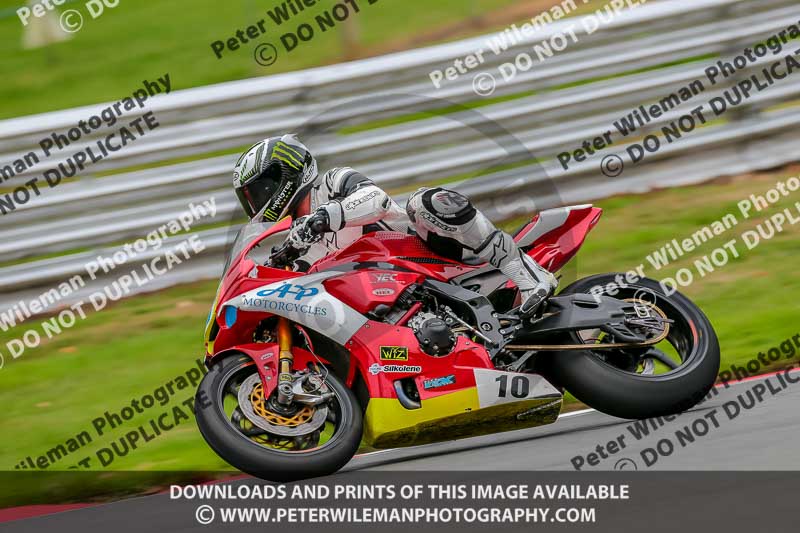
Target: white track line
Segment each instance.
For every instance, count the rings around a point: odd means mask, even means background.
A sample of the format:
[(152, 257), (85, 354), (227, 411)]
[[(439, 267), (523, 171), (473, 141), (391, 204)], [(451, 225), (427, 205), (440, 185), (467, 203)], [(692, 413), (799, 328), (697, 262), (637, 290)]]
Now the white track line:
[(558, 419), (566, 418), (590, 413), (592, 412), (596, 412), (596, 410), (591, 408), (581, 410), (573, 411), (565, 413), (559, 415)]

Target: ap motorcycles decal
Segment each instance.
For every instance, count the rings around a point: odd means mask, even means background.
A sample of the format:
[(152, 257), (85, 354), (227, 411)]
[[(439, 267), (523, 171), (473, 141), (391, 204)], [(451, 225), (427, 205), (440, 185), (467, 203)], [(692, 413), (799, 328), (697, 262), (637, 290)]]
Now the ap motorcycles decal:
[(221, 308), (232, 306), (244, 311), (262, 311), (285, 317), (327, 336), (336, 342), (343, 344), (348, 340), (367, 322), (367, 318), (327, 292), (322, 283), (325, 279), (342, 274), (338, 272), (320, 272), (267, 285), (240, 295), (226, 302)]
[(546, 397), (561, 398), (561, 393), (541, 376), (534, 374), (522, 374), (518, 373), (476, 368), (474, 372), (476, 384), (478, 390), (479, 404), (480, 408), (489, 407), (495, 405)]

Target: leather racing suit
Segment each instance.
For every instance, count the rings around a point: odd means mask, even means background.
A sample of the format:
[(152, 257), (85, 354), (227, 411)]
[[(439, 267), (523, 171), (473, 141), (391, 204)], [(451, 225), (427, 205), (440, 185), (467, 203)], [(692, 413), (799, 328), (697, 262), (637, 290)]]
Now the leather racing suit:
[(303, 269), (330, 253), (352, 244), (363, 234), (376, 231), (391, 231), (417, 234), (431, 250), (444, 257), (457, 261), (473, 264), (487, 262), (497, 268), (517, 285), (521, 292), (524, 312), (526, 302), (536, 306), (555, 289), (557, 282), (553, 275), (520, 250), (510, 235), (498, 229), (460, 193), (440, 187), (422, 188), (412, 194), (404, 210), (390, 196), (361, 173), (348, 167), (330, 169), (309, 192), (311, 214), (323, 209), (327, 212), (330, 229), (319, 241), (311, 245), (297, 261), (298, 268)]

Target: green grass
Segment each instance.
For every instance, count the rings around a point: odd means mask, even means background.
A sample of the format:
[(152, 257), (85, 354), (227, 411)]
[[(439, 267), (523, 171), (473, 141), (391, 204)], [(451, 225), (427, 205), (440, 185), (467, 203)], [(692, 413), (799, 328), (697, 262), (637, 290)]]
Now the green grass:
[[(69, 40), (34, 50), (22, 50), (23, 25), (12, 11), (24, 2), (17, 0), (0, 0), (0, 11), (6, 14), (0, 21), (0, 71), (6, 74), (0, 90), (0, 119), (113, 100), (126, 96), (139, 87), (145, 79), (152, 80), (166, 73), (170, 74), (174, 90), (295, 70), (341, 61), (345, 56), (341, 25), (322, 33), (288, 53), (282, 52), (271, 67), (261, 67), (252, 58), (255, 44), (262, 41), (278, 43), (281, 35), (337, 4), (335, 0), (319, 0), (316, 5), (281, 26), (274, 26), (266, 10), (281, 3), (275, 0), (232, 0), (222, 5), (216, 0), (123, 1), (94, 20), (87, 16), (82, 0), (60, 8), (78, 8), (85, 16), (84, 27)], [(370, 55), (387, 43), (514, 4), (518, 0), (439, 0), (435, 2), (386, 0), (370, 5), (363, 0), (358, 3), (362, 12), (353, 17), (359, 33), (358, 55)], [(235, 51), (226, 51), (220, 60), (213, 53), (209, 43), (231, 37), (238, 30), (261, 20), (266, 19), (267, 33)]]
[[(0, 334), (0, 351), (6, 358), (6, 366), (0, 372), (0, 403), (5, 407), (0, 438), (0, 469), (11, 470), (28, 454), (34, 458), (85, 429), (94, 436), (94, 442), (49, 469), (64, 468), (120, 438), (123, 434), (191, 396), (191, 389), (180, 391), (168, 405), (148, 410), (102, 438), (92, 432), (92, 420), (108, 410), (118, 412), (121, 408), (189, 370), (203, 353), (202, 330), (217, 282), (201, 282), (129, 299), (88, 318), (12, 361), (4, 344), (24, 332), (23, 327)], [(644, 262), (646, 275), (657, 279), (673, 275), (678, 268), (691, 267), (692, 262), (782, 209), (791, 206), (796, 199), (792, 197), (742, 223), (659, 273), (644, 261), (645, 257), (670, 239), (688, 237), (698, 229), (730, 212), (738, 214), (735, 203), (752, 193), (763, 194), (780, 176), (676, 189), (639, 196), (625, 196), (598, 202), (605, 213), (575, 261), (580, 278), (594, 273), (629, 270)], [(800, 314), (796, 301), (800, 280), (794, 271), (800, 227), (790, 227), (750, 252), (743, 249), (740, 258), (682, 290), (704, 310), (716, 328), (722, 347), (723, 366), (742, 364), (797, 333)], [(154, 479), (164, 479), (163, 471), (174, 471), (175, 480), (198, 471), (222, 471), (230, 468), (207, 447), (191, 419), (118, 460), (105, 470), (151, 472)], [(68, 487), (77, 499), (99, 489), (90, 484)], [(130, 478), (110, 478), (102, 490), (124, 487)], [(34, 323), (26, 325), (41, 331), (41, 327)]]
[[(57, 463), (56, 467), (66, 468), (122, 435), (125, 431), (115, 431), (99, 437), (92, 429), (92, 420), (109, 411), (117, 412), (133, 400), (150, 393), (195, 366), (195, 359), (203, 357), (202, 328), (216, 288), (216, 282), (205, 282), (175, 288), (165, 292), (131, 299), (96, 313), (50, 340), (45, 339), (40, 347), (26, 352), (17, 360), (12, 360), (5, 347), (6, 341), (25, 332), (25, 328), (17, 328), (1, 335), (6, 366), (3, 370), (1, 398), (8, 402), (3, 419), (3, 435), (4, 443), (0, 457), (3, 469), (12, 469), (26, 454), (36, 456), (85, 429), (95, 438), (90, 445)], [(147, 444), (141, 450), (114, 461), (112, 469), (162, 470), (215, 468), (224, 466), (209, 450), (203, 450), (193, 421), (172, 430), (169, 435)], [(167, 406), (150, 408), (126, 423), (126, 431), (175, 406), (194, 394), (190, 388), (177, 391)]]

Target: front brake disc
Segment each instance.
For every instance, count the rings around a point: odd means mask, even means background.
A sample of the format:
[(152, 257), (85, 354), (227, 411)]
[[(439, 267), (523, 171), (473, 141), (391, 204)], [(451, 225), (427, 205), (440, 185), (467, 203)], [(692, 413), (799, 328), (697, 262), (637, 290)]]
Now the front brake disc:
[(300, 437), (310, 434), (323, 426), (328, 416), (328, 407), (322, 405), (314, 407), (304, 406), (291, 416), (286, 416), (269, 409), (268, 401), (263, 395), (263, 386), (261, 382), (260, 375), (256, 373), (243, 380), (237, 395), (240, 409), (247, 419), (258, 427), (272, 434), (287, 437)]

